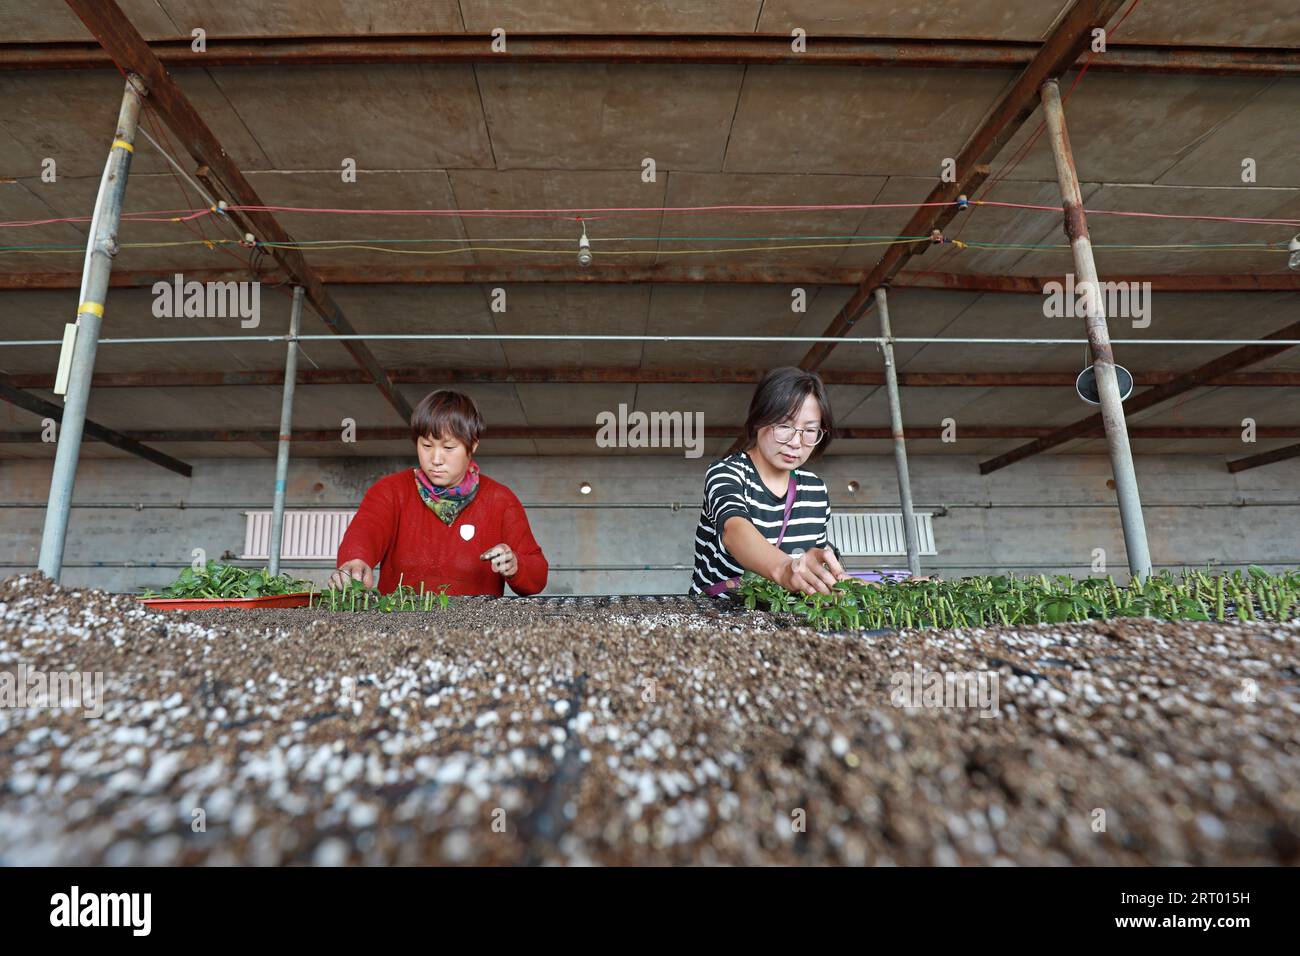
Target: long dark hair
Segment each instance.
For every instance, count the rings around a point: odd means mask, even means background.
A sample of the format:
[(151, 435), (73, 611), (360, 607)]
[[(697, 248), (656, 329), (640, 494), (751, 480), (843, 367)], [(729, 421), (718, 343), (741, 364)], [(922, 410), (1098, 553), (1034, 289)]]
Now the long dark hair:
[(830, 402), (823, 382), (816, 373), (796, 367), (787, 366), (771, 369), (759, 383), (751, 400), (743, 434), (743, 451), (756, 446), (758, 432), (761, 428), (782, 422), (794, 416), (809, 395), (814, 396), (820, 408), (822, 429), (827, 433), (814, 448), (809, 458), (824, 454), (832, 441), (834, 424)]

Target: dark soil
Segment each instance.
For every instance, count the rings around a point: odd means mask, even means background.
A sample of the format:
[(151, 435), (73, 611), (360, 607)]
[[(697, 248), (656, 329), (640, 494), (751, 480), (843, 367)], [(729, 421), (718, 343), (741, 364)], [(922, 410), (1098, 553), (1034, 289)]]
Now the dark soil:
[[(1293, 864), (1300, 860), (1300, 624), (1173, 624), (1144, 621), (878, 635), (824, 635), (693, 599), (460, 599), (448, 613), (380, 615), (298, 611), (156, 613), (104, 592), (66, 590), (30, 576), (0, 583), (0, 669), (103, 671), (106, 709), (94, 720), (74, 710), (0, 708), (0, 863), (414, 863)], [(894, 706), (893, 677), (925, 671), (984, 672), (998, 677), (997, 708)]]

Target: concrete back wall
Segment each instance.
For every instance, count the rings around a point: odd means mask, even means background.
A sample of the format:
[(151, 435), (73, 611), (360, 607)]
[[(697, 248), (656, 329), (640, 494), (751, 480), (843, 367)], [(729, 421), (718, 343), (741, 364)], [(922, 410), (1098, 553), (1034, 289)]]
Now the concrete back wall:
[[(509, 485), (526, 505), (535, 534), (553, 566), (547, 594), (680, 593), (688, 587), (705, 461), (647, 455), (612, 457), (484, 457), (482, 470)], [(1002, 571), (1088, 574), (1097, 547), (1105, 550), (1108, 571), (1125, 578), (1124, 551), (1106, 457), (1045, 455), (981, 477), (974, 457), (920, 456), (912, 458), (913, 492), (918, 508), (938, 511), (933, 524), (939, 555), (924, 560), (926, 567), (946, 577)], [(64, 583), (127, 591), (166, 584), (200, 547), (212, 558), (243, 550), (245, 508), (269, 509), (274, 466), (271, 460), (198, 459), (188, 480), (146, 463), (121, 460), (82, 460), (65, 559)], [(1149, 456), (1137, 460), (1153, 559), (1158, 567), (1259, 564), (1275, 568), (1300, 566), (1300, 460), (1284, 462), (1232, 475), (1219, 456)], [(36, 567), (50, 468), (47, 461), (11, 461), (0, 464), (0, 576)], [(292, 464), (288, 486), (289, 507), (355, 507), (374, 478), (414, 464), (403, 459), (313, 459)], [(828, 481), (835, 510), (897, 510), (897, 493), (891, 457), (832, 456), (815, 468)], [(323, 565), (286, 564), (284, 569), (321, 583), (329, 573)], [(873, 566), (901, 566), (902, 558), (885, 558)], [(585, 497), (577, 489), (584, 480), (594, 489)], [(851, 479), (861, 486), (855, 495), (846, 488)]]

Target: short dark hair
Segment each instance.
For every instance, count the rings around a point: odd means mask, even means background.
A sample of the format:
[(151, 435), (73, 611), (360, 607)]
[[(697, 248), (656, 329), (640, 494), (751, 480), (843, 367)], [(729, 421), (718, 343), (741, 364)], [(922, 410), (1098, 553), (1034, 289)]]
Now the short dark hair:
[(826, 452), (833, 438), (833, 414), (824, 384), (816, 373), (796, 367), (787, 366), (772, 369), (763, 378), (754, 392), (744, 427), (743, 449), (747, 450), (756, 446), (758, 432), (761, 428), (782, 422), (794, 416), (809, 395), (814, 396), (820, 408), (821, 428), (827, 433), (815, 447), (809, 457), (816, 457)]
[(486, 429), (484, 421), (472, 399), (463, 393), (449, 390), (437, 390), (426, 395), (413, 410), (410, 423), (412, 440), (417, 443), (422, 438), (440, 439), (450, 435), (464, 443), (471, 451)]

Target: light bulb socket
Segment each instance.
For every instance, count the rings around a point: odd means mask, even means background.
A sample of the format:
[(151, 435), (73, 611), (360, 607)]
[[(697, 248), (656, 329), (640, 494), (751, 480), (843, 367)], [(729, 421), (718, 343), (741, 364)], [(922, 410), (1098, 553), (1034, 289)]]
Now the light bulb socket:
[(578, 262), (582, 266), (588, 266), (592, 260), (592, 254), (589, 239), (586, 232), (585, 221), (582, 225), (582, 234), (579, 240)]

